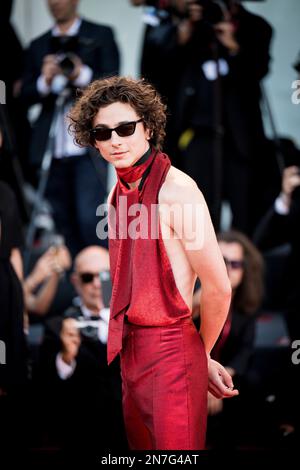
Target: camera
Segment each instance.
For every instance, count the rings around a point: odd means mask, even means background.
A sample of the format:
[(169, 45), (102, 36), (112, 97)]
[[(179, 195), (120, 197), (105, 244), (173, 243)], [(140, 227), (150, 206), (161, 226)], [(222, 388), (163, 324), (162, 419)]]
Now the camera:
[[(160, 8), (160, 4), (161, 4), (160, 0), (146, 0), (145, 3), (146, 6), (150, 6), (158, 9)], [(170, 2), (166, 1), (164, 3), (164, 8), (168, 7), (168, 3)]]
[(228, 5), (225, 1), (203, 0), (191, 0), (189, 4), (195, 4), (201, 6), (203, 10), (202, 13), (202, 18), (204, 22), (209, 24), (214, 25), (225, 20), (225, 13), (228, 9)]
[(51, 52), (56, 55), (57, 62), (61, 69), (63, 73), (67, 78), (71, 76), (74, 70), (75, 66), (74, 59), (74, 55), (76, 55), (78, 50), (78, 36), (53, 36), (51, 39)]
[(294, 70), (296, 70), (299, 74), (300, 72), (300, 55), (299, 53), (298, 58), (293, 66)]

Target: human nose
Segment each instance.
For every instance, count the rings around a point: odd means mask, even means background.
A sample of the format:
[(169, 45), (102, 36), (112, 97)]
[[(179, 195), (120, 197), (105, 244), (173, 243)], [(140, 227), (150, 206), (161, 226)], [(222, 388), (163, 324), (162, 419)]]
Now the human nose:
[(111, 134), (111, 141), (112, 145), (120, 145), (121, 143), (121, 139), (122, 139), (117, 133), (114, 129)]
[(93, 285), (98, 288), (102, 286), (101, 285), (100, 275), (95, 275), (93, 278)]

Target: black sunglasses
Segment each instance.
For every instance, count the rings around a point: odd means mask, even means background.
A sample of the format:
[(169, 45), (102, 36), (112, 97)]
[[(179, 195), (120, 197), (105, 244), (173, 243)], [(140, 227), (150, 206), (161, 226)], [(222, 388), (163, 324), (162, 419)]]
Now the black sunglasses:
[(100, 273), (84, 272), (85, 273), (80, 273), (78, 274), (80, 279), (83, 284), (87, 284), (92, 282), (94, 279), (96, 277), (100, 279)]
[(142, 122), (143, 120), (142, 118), (136, 121), (132, 121), (127, 123), (121, 124), (115, 128), (97, 127), (91, 130), (90, 133), (92, 140), (101, 141), (106, 141), (110, 139), (112, 134), (112, 131), (116, 131), (117, 135), (121, 137), (126, 137), (134, 134), (136, 128), (136, 124)]
[(224, 261), (226, 266), (229, 266), (233, 269), (240, 269), (244, 268), (245, 264), (246, 263), (242, 260), (230, 260), (225, 257), (224, 256)]

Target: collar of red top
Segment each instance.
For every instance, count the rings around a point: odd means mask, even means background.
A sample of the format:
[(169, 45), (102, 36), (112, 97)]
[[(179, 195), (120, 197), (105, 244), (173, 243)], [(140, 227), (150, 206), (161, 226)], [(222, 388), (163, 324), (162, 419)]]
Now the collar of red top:
[(131, 167), (125, 168), (116, 169), (117, 175), (119, 179), (126, 183), (132, 183), (141, 179), (144, 174), (151, 164), (156, 154), (155, 149), (149, 148), (145, 154)]

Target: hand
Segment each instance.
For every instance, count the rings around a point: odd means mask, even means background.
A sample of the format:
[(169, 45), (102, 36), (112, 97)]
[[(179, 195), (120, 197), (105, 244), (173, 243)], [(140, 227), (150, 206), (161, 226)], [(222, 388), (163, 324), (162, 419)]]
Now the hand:
[(49, 54), (44, 57), (43, 62), (41, 73), (43, 75), (48, 86), (50, 86), (55, 76), (61, 74), (62, 72), (61, 68), (58, 66), (56, 56), (53, 54)]
[(234, 31), (234, 24), (228, 21), (224, 21), (224, 22), (217, 23), (214, 27), (214, 28), (217, 38), (220, 42), (224, 46), (232, 53), (237, 53), (239, 50), (239, 45), (236, 40), (235, 38)]
[(51, 250), (53, 254), (53, 268), (57, 273), (62, 272), (67, 270), (70, 269), (72, 262), (70, 253), (66, 246), (61, 246), (57, 247), (51, 247)]
[(223, 400), (215, 397), (209, 392), (208, 393), (208, 415), (212, 416), (220, 413), (223, 409)]
[(64, 319), (60, 335), (61, 342), (62, 342), (62, 360), (68, 364), (71, 364), (75, 359), (78, 353), (79, 348), (81, 343), (81, 339), (80, 334), (77, 327), (77, 322), (73, 317)]
[(69, 269), (71, 265), (71, 258), (70, 254), (68, 250), (64, 245), (59, 247), (50, 247), (39, 259), (35, 265), (33, 270), (30, 274), (25, 281), (25, 286), (29, 291), (33, 291), (36, 287), (47, 279), (54, 275), (56, 276), (61, 273), (65, 270)]
[(222, 365), (216, 361), (208, 357), (208, 390), (214, 397), (219, 398), (228, 398), (233, 397), (239, 394), (238, 390), (234, 389), (233, 381), (230, 375)]
[(282, 192), (281, 194), (283, 198), (286, 205), (289, 206), (291, 205), (292, 195), (294, 189), (300, 185), (300, 171), (299, 167), (295, 166), (286, 167), (283, 173), (282, 186)]
[(38, 260), (34, 267), (33, 271), (30, 275), (30, 277), (33, 277), (35, 281), (35, 284), (38, 284), (42, 282), (53, 274), (54, 270), (54, 254), (53, 249), (51, 246)]
[(73, 71), (69, 77), (69, 80), (72, 81), (76, 80), (78, 77), (80, 73), (83, 63), (79, 56), (78, 56), (75, 54), (69, 54), (69, 56), (74, 64), (74, 68)]

